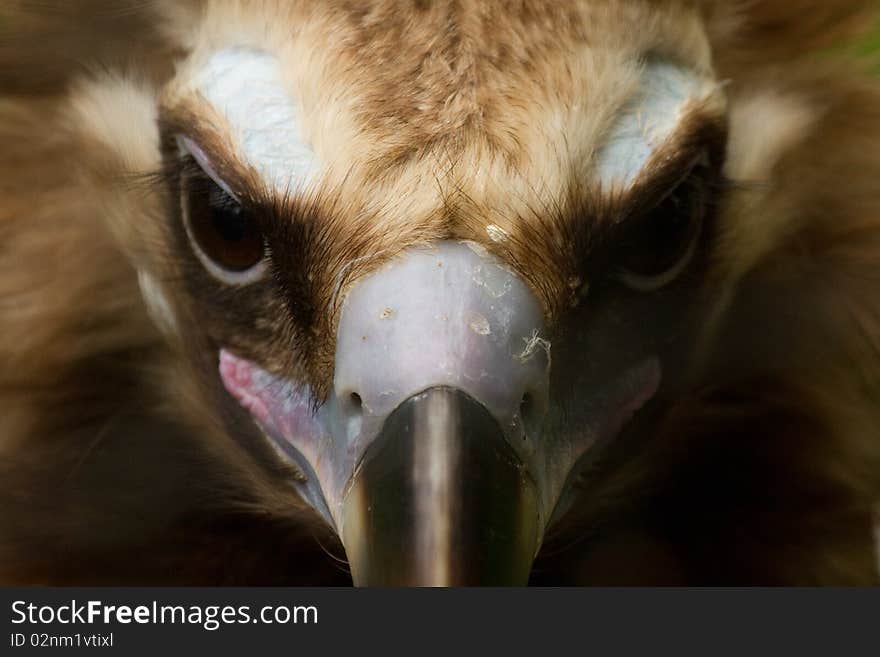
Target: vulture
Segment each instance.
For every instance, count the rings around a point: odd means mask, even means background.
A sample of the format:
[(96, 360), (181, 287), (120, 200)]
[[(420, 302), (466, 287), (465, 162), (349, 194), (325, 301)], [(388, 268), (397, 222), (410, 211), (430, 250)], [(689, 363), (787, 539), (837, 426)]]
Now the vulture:
[(7, 0), (0, 9), (0, 578), (2, 584), (177, 585), (877, 585), (880, 529), (880, 83), (854, 45), (871, 22), (874, 2), (811, 0), (85, 0), (74, 4)]

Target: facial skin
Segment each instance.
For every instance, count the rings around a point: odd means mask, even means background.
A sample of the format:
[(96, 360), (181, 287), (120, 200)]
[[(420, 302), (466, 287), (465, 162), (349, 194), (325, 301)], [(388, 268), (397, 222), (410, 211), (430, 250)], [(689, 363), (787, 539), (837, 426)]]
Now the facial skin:
[[(387, 78), (398, 79), (410, 102), (384, 102), (365, 80), (350, 78), (351, 52), (333, 42), (318, 55), (314, 49), (331, 27), (365, 38), (359, 27), (327, 17), (301, 23), (289, 33), (243, 22), (240, 32), (213, 34), (209, 10), (198, 45), (164, 92), (160, 117), (170, 200), (166, 236), (175, 270), (161, 277), (181, 282), (168, 298), (149, 287), (154, 307), (166, 306), (195, 359), (230, 433), (300, 470), (293, 484), (337, 532), (347, 549), (356, 584), (524, 583), (545, 532), (571, 505), (584, 457), (648, 420), (681, 383), (694, 330), (695, 291), (713, 240), (712, 203), (723, 159), (724, 105), (692, 16), (684, 15), (685, 40), (657, 17), (659, 46), (606, 38), (601, 17), (587, 8), (576, 16), (549, 13), (566, 35), (558, 45), (545, 41), (553, 26), (536, 27), (530, 15), (506, 16), (510, 29), (495, 40), (498, 48), (544, 47), (540, 57), (495, 61), (500, 52), (469, 52), (474, 70), (454, 71), (463, 53), (448, 52), (449, 76), (433, 68), (445, 60), (420, 52), (419, 32), (404, 36), (393, 20), (369, 38), (358, 64), (365, 79), (388, 62), (392, 39), (404, 39)], [(451, 17), (429, 11), (422, 18), (425, 30)], [(466, 18), (487, 30), (491, 17), (477, 14)], [(540, 70), (567, 71), (545, 80)], [(261, 28), (269, 37), (253, 42)], [(626, 19), (612, 22), (626, 32)]]

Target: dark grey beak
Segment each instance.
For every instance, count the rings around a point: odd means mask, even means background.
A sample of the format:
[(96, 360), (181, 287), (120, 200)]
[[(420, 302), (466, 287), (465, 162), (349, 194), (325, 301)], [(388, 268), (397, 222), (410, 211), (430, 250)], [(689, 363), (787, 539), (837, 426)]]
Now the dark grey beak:
[(381, 586), (413, 585), (418, 586), (525, 585), (540, 538), (538, 491), (488, 409), (466, 394), (450, 387), (435, 387), (405, 400), (386, 420), (379, 435), (366, 452), (347, 489), (343, 509), (345, 545), (356, 585)]

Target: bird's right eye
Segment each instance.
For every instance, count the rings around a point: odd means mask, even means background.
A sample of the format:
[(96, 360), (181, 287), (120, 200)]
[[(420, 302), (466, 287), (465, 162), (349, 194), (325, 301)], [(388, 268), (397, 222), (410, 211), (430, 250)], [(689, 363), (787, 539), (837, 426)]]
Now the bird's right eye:
[(183, 211), (186, 231), (197, 256), (204, 266), (217, 278), (226, 283), (240, 285), (258, 280), (266, 272), (266, 242), (258, 224), (243, 205), (193, 161), (190, 172), (185, 172), (182, 179)]

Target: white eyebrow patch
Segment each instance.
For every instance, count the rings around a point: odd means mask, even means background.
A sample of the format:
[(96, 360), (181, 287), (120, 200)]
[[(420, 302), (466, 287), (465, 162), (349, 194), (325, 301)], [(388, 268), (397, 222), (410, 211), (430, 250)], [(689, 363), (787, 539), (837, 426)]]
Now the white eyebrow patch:
[(194, 82), (200, 94), (224, 115), (232, 128), (235, 144), (246, 163), (256, 169), (268, 184), (282, 193), (293, 192), (309, 183), (318, 169), (314, 152), (301, 133), (296, 106), (285, 85), (278, 60), (270, 54), (249, 48), (229, 48), (214, 53), (196, 76)]
[(621, 115), (609, 134), (607, 142), (599, 154), (598, 177), (604, 189), (629, 187), (635, 180), (655, 150), (671, 136), (681, 121), (683, 110), (704, 86), (703, 80), (687, 69), (668, 62), (650, 59), (644, 66), (640, 80), (640, 87), (621, 111)]

